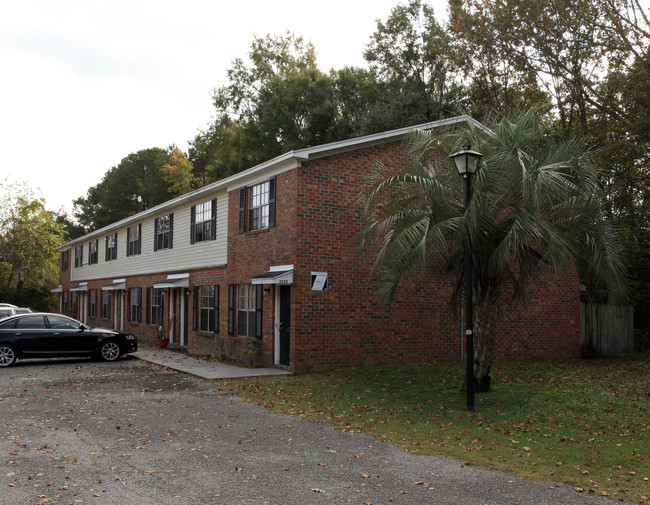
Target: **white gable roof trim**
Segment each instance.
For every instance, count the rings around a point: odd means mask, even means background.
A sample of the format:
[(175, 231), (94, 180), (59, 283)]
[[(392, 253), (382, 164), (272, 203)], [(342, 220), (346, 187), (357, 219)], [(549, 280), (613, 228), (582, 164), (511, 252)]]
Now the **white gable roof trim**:
[(119, 228), (139, 223), (144, 219), (161, 214), (181, 204), (197, 200), (205, 194), (211, 194), (219, 190), (227, 190), (239, 187), (248, 179), (259, 177), (260, 173), (267, 173), (273, 170), (278, 173), (299, 167), (301, 162), (334, 154), (399, 140), (415, 130), (429, 130), (457, 124), (469, 123), (489, 134), (490, 130), (467, 114), (455, 117), (368, 135), (291, 151), (226, 178), (209, 184), (192, 192), (180, 196), (100, 229), (68, 242), (56, 249), (61, 251), (68, 249), (76, 245), (107, 234)]

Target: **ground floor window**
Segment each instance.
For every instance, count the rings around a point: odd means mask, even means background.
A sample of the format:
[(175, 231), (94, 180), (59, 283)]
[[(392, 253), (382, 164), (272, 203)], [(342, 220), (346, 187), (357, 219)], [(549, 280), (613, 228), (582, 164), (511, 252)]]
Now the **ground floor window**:
[(96, 318), (97, 316), (97, 290), (95, 289), (90, 291), (90, 317), (92, 318)]
[(104, 319), (110, 319), (111, 311), (110, 313), (111, 303), (111, 291), (102, 291), (102, 310), (101, 317)]
[(256, 337), (256, 286), (245, 284), (241, 284), (237, 286), (237, 336), (247, 336)]
[(218, 286), (205, 285), (196, 287), (195, 294), (195, 317), (198, 321), (198, 330), (204, 332), (209, 332), (218, 333), (219, 290)]
[(150, 318), (151, 324), (158, 325), (162, 325), (163, 321), (163, 288), (152, 288), (151, 293), (151, 316)]
[(129, 310), (130, 320), (138, 323), (142, 321), (142, 288), (131, 288), (129, 296), (130, 300), (129, 305)]

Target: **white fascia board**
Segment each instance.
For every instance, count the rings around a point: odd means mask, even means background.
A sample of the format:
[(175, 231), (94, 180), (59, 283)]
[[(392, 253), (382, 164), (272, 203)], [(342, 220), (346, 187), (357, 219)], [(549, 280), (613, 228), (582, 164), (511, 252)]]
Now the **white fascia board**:
[(462, 115), (455, 117), (397, 129), (330, 143), (295, 151), (296, 154), (306, 159), (313, 159), (338, 153), (399, 140), (416, 130), (430, 130), (456, 124), (469, 123), (482, 130), (489, 131), (484, 125), (467, 115)]
[(108, 234), (118, 228), (139, 223), (144, 219), (163, 213), (185, 203), (196, 200), (205, 195), (224, 189), (230, 191), (259, 180), (263, 177), (269, 177), (299, 167), (302, 161), (319, 158), (330, 155), (379, 144), (399, 140), (415, 130), (429, 130), (464, 123), (468, 123), (492, 136), (493, 132), (479, 122), (467, 115), (462, 115), (455, 117), (368, 135), (288, 152), (229, 177), (207, 185), (192, 192), (185, 194), (78, 238), (59, 246), (57, 250), (64, 251), (84, 242)]
[(257, 183), (262, 179), (267, 179), (287, 171), (300, 167), (301, 162), (306, 158), (298, 156), (294, 150), (280, 157), (256, 166), (220, 182), (227, 183), (227, 188), (228, 192), (239, 189), (239, 188)]

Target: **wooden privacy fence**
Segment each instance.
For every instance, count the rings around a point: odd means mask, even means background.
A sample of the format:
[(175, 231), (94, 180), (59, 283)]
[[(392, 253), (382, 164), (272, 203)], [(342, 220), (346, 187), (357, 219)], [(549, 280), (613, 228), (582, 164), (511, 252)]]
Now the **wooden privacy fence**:
[(633, 356), (633, 308), (629, 306), (620, 306), (601, 304), (592, 304), (582, 302), (580, 314), (581, 318), (580, 330), (581, 358), (627, 358)]

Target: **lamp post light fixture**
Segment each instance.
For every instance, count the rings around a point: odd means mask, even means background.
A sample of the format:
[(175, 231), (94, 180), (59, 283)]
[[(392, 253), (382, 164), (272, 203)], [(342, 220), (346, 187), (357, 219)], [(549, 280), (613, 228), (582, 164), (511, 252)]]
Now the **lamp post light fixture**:
[[(474, 356), (473, 333), (472, 264), (471, 240), (468, 232), (465, 253), (465, 288), (466, 310), (466, 375), (465, 379), (466, 397), (466, 410), (469, 412), (474, 411)], [(470, 181), (471, 175), (477, 171), (482, 154), (471, 150), (471, 145), (464, 145), (462, 150), (448, 156), (453, 159), (458, 171), (465, 181), (465, 212), (467, 213), (469, 207), (471, 186)]]

